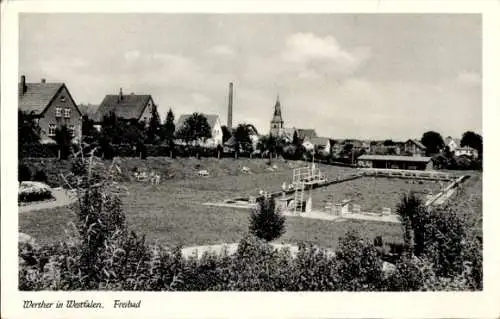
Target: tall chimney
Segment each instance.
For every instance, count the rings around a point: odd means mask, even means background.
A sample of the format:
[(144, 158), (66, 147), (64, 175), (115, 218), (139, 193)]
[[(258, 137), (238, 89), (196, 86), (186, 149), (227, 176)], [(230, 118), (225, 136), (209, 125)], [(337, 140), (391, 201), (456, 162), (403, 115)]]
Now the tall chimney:
[(231, 130), (232, 128), (232, 121), (233, 95), (233, 82), (229, 83), (229, 88), (228, 107), (228, 111), (227, 126), (228, 130)]
[(122, 88), (120, 88), (119, 95), (119, 99), (120, 101), (123, 100), (123, 93)]
[(23, 94), (26, 92), (26, 79), (25, 75), (21, 75), (19, 87), (19, 91), (22, 95)]

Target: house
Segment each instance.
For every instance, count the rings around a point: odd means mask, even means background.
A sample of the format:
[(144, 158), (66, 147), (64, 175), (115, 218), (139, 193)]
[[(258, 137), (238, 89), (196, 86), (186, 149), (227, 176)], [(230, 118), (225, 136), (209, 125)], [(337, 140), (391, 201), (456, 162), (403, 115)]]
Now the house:
[(317, 137), (317, 134), (315, 130), (313, 129), (296, 129), (298, 137), (302, 140), (306, 140), (304, 139), (309, 138)]
[(414, 139), (408, 139), (404, 144), (404, 149), (405, 153), (411, 154), (414, 156), (423, 156), (425, 155), (426, 147), (420, 142)]
[[(223, 137), (222, 126), (221, 121), (219, 116), (214, 114), (201, 114), (206, 117), (209, 127), (210, 125), (211, 133), (212, 137), (207, 139), (204, 141), (198, 141), (199, 145), (207, 147), (216, 147), (219, 145), (223, 146)], [(185, 122), (192, 114), (184, 114), (180, 116), (176, 125), (176, 133), (184, 126)], [(178, 140), (177, 143), (181, 143), (183, 142)]]
[(464, 146), (466, 147), (461, 147), (455, 148), (453, 152), (456, 157), (462, 156), (466, 156), (474, 159), (478, 158), (478, 151), (475, 149), (469, 146)]
[(82, 103), (78, 105), (78, 107), (83, 115), (81, 116), (86, 116), (90, 119), (94, 119), (96, 113), (99, 107), (99, 105), (93, 104), (87, 103), (89, 104), (82, 104)]
[(374, 168), (389, 169), (421, 170), (429, 170), (433, 169), (431, 157), (417, 156), (409, 156), (387, 155), (363, 155), (358, 158), (358, 165), (362, 167)]
[[(252, 144), (253, 151), (257, 150), (257, 146), (259, 141), (261, 137), (258, 132), (254, 125), (250, 124), (246, 124), (249, 134), (250, 139)], [(233, 134), (223, 145), (224, 145), (224, 151), (225, 153), (229, 153), (234, 152), (236, 141), (236, 140)]]
[(18, 97), (19, 97), (18, 105), (18, 109), (33, 117), (40, 127), (41, 131), (40, 139), (41, 143), (55, 143), (54, 139), (56, 130), (64, 125), (68, 128), (73, 137), (73, 142), (77, 142), (81, 140), (82, 114), (65, 84), (63, 83), (56, 83), (46, 82), (44, 78), (38, 83), (27, 83), (24, 74), (20, 78)]
[(129, 121), (144, 122), (147, 127), (151, 118), (156, 113), (157, 115), (157, 107), (153, 100), (151, 95), (145, 95), (130, 93), (132, 94), (124, 94), (120, 87), (119, 95), (114, 95), (110, 94), (106, 95), (96, 111), (91, 118), (97, 123), (102, 123), (103, 119), (111, 113), (115, 114), (117, 118)]
[(330, 154), (331, 148), (330, 138), (320, 137), (312, 137), (310, 138), (306, 138), (303, 143), (304, 148), (308, 151), (312, 151), (313, 150), (319, 153), (328, 154)]
[(460, 147), (460, 139), (453, 138), (450, 136), (448, 136), (445, 140), (445, 146), (447, 146), (450, 152), (455, 152), (456, 149)]

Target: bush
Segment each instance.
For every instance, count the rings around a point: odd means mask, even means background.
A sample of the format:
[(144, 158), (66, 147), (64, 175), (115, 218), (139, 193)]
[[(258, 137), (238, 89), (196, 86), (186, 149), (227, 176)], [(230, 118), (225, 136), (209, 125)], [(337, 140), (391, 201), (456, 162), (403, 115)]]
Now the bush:
[(32, 176), (31, 170), (27, 165), (23, 164), (19, 164), (18, 167), (18, 180), (19, 182), (26, 181), (30, 181), (31, 179), (31, 174)]
[(43, 169), (41, 169), (36, 172), (33, 178), (34, 181), (38, 181), (40, 182), (47, 183), (48, 179), (47, 175)]
[(376, 291), (382, 288), (382, 280), (383, 276), (382, 269), (382, 263), (373, 244), (361, 239), (357, 232), (349, 231), (339, 239), (339, 248), (336, 253), (337, 265), (337, 272), (339, 279), (339, 288), (343, 291)]
[(258, 208), (253, 210), (250, 215), (250, 224), (249, 229), (252, 234), (259, 238), (270, 241), (280, 237), (285, 231), (285, 217), (281, 213), (276, 210), (275, 199), (273, 197), (265, 199), (259, 199)]
[(19, 146), (18, 154), (19, 158), (57, 158), (59, 149), (58, 145), (54, 144), (24, 144)]
[(42, 183), (36, 182), (25, 182), (21, 184), (18, 194), (18, 202), (28, 202), (41, 201), (46, 200), (54, 198), (53, 197), (50, 187)]

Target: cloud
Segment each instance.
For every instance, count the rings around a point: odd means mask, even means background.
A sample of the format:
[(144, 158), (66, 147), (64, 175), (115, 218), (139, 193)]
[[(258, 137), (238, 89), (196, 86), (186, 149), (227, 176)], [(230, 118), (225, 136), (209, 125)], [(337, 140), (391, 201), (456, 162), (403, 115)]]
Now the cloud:
[(285, 47), (282, 53), (283, 60), (287, 62), (302, 64), (308, 64), (321, 63), (335, 66), (338, 70), (353, 69), (357, 67), (370, 56), (370, 51), (366, 48), (358, 48), (350, 52), (340, 46), (338, 42), (333, 36), (319, 37), (312, 33), (296, 33), (286, 38)]
[(482, 80), (480, 74), (473, 72), (463, 71), (462, 73), (461, 71), (457, 77), (457, 82), (461, 84), (472, 86), (477, 86), (481, 85)]
[(234, 55), (234, 51), (231, 47), (224, 45), (217, 45), (212, 47), (207, 50), (207, 53), (213, 55), (226, 56), (230, 56)]

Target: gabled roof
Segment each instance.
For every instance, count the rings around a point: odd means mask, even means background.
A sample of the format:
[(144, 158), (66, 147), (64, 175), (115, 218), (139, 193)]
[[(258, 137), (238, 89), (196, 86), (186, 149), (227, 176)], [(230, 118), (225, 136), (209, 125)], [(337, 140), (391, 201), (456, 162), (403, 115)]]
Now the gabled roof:
[(417, 140), (413, 139), (410, 139), (406, 141), (406, 143), (411, 142), (413, 143), (418, 147), (424, 150), (427, 148), (422, 144), (422, 143)]
[(297, 129), (297, 133), (299, 138), (303, 139), (307, 137), (308, 138), (317, 137), (316, 131), (313, 129)]
[(314, 145), (319, 145), (324, 146), (328, 144), (330, 140), (329, 138), (323, 137), (314, 137), (307, 139)]
[(99, 105), (89, 104), (80, 104), (78, 106), (83, 116), (84, 115), (88, 116), (89, 119), (94, 119), (96, 113), (99, 107)]
[(358, 156), (358, 160), (376, 160), (387, 161), (418, 162), (422, 162), (426, 163), (430, 161), (432, 157), (416, 156), (409, 156), (387, 155), (370, 155), (366, 154), (359, 157)]
[(19, 96), (19, 110), (28, 113), (34, 113), (35, 115), (39, 115), (43, 113), (46, 108), (61, 89), (65, 85), (62, 83), (26, 83), (26, 89), (24, 93), (20, 90), (18, 94)]
[[(215, 114), (207, 114), (199, 113), (202, 115), (206, 117), (207, 119), (207, 121), (211, 129), (214, 127), (218, 119), (220, 122), (219, 116)], [(183, 126), (185, 122), (192, 114), (182, 114), (181, 116), (180, 114), (178, 121), (176, 125), (176, 130), (178, 130)]]
[(120, 95), (106, 95), (99, 107), (95, 113), (95, 120), (100, 121), (107, 115), (111, 112), (115, 113), (116, 117), (128, 120), (135, 119), (139, 119), (147, 105), (148, 99), (152, 99), (151, 95), (124, 94), (120, 100)]
[(445, 145), (449, 145), (452, 141), (453, 142), (458, 146), (460, 146), (460, 144), (461, 140), (457, 138), (453, 138), (449, 136), (445, 139)]

